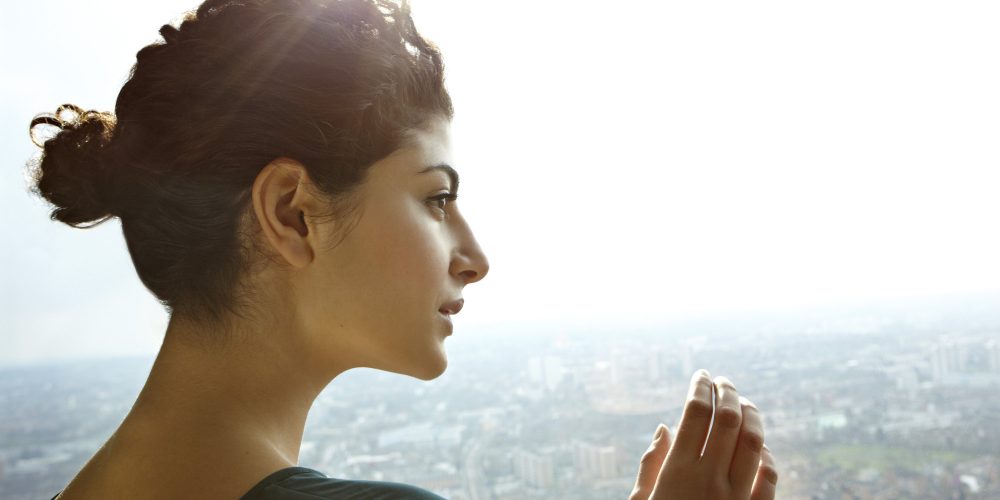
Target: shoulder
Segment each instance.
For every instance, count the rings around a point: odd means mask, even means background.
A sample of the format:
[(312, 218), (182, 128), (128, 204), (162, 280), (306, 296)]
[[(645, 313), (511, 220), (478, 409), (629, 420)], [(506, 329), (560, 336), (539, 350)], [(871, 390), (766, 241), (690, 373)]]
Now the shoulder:
[(307, 500), (330, 499), (373, 500), (401, 500), (405, 499), (426, 500), (443, 500), (443, 497), (421, 488), (408, 484), (389, 482), (330, 478), (315, 470), (303, 467), (289, 467), (272, 473), (256, 485), (241, 498), (241, 500)]

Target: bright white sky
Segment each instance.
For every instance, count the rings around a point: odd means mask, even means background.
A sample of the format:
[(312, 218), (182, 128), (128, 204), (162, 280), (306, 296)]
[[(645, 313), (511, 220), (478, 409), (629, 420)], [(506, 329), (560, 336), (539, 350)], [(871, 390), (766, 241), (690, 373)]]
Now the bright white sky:
[[(996, 195), (1000, 178), (1000, 6), (995, 2), (862, 1), (658, 2), (580, 2), (415, 0), (417, 27), (442, 47), (457, 112), (453, 131), (456, 165), (462, 176), (461, 205), (491, 261), (490, 276), (465, 290), (466, 307), (456, 319), (457, 332), (505, 331), (497, 325), (627, 324), (730, 311), (1000, 289), (1000, 196)], [(157, 39), (157, 28), (195, 5), (193, 1), (57, 0), (44, 3), (6, 2), (0, 7), (0, 61), (2, 65), (0, 142), (7, 165), (0, 172), (0, 221), (5, 229), (0, 287), (0, 364), (70, 357), (154, 352), (165, 325), (165, 315), (135, 277), (117, 222), (84, 232), (48, 221), (46, 206), (26, 193), (22, 164), (35, 152), (26, 133), (30, 117), (66, 102), (109, 111), (139, 48)]]

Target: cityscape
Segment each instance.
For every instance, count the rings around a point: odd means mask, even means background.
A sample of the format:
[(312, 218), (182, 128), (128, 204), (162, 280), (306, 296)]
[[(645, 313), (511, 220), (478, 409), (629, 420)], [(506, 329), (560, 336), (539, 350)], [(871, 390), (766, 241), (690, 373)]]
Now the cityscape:
[[(700, 367), (727, 377), (763, 411), (767, 443), (776, 457), (779, 472), (778, 499), (1000, 499), (1000, 311), (995, 302), (941, 306), (874, 307), (775, 314), (756, 313), (674, 323), (658, 327), (566, 329), (479, 337), (457, 324), (455, 337), (448, 339), (449, 369), (432, 382), (368, 369), (351, 370), (337, 378), (318, 398), (308, 419), (299, 462), (333, 477), (412, 483), (454, 500), (575, 499), (626, 499), (633, 485), (639, 461), (660, 421), (676, 430), (691, 374)], [(11, 500), (48, 498), (60, 491), (117, 426), (141, 388), (152, 358), (63, 362), (0, 369), (0, 497)]]

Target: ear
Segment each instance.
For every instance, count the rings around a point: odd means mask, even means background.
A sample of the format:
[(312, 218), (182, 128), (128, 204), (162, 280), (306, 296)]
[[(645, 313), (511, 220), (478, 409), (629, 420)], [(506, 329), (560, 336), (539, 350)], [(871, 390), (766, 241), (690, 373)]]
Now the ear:
[(315, 235), (311, 235), (304, 216), (312, 213), (316, 206), (316, 200), (309, 189), (311, 181), (304, 166), (297, 161), (286, 158), (277, 158), (264, 167), (257, 176), (252, 187), (252, 205), (259, 225), (266, 239), (278, 254), (293, 267), (300, 268), (312, 262), (314, 258)]

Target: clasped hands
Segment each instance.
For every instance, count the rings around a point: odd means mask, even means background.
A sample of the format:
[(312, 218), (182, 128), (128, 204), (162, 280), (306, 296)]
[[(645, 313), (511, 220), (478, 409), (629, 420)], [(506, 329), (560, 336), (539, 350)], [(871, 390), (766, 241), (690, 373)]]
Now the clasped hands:
[(692, 378), (688, 395), (676, 435), (672, 437), (668, 428), (662, 424), (658, 427), (652, 443), (641, 459), (637, 480), (629, 500), (707, 499), (716, 500), (770, 500), (774, 498), (778, 476), (773, 457), (764, 442), (764, 433), (760, 412), (752, 402), (738, 394), (732, 382), (724, 376), (717, 377), (713, 380), (707, 371), (699, 370)]

